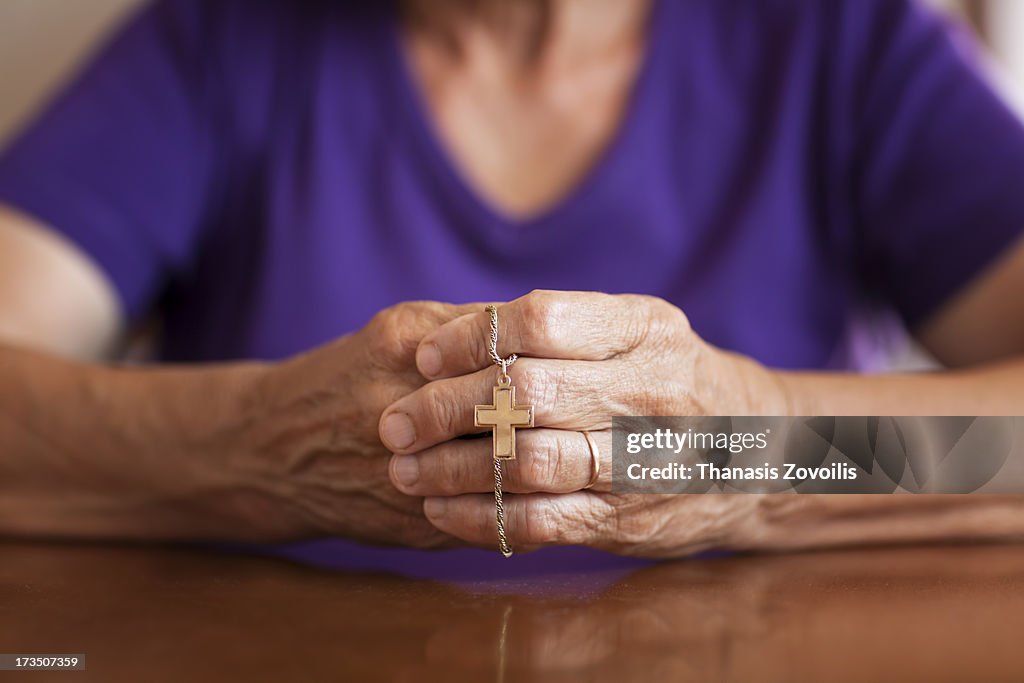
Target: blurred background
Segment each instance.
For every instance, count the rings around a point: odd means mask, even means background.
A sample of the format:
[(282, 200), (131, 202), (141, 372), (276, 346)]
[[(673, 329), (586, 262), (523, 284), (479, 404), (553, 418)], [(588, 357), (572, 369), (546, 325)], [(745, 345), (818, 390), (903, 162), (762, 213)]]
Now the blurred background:
[[(0, 0), (0, 144), (46, 97), (122, 16), (145, 0)], [(994, 57), (996, 77), (1010, 99), (1024, 112), (1024, 0), (925, 0), (956, 16), (980, 34)]]
[[(37, 109), (124, 16), (148, 0), (0, 0), (0, 147)], [(936, 7), (979, 36), (988, 52), (992, 81), (1024, 116), (1024, 0), (918, 0)], [(865, 342), (883, 351), (880, 369), (921, 369), (933, 367), (933, 362), (905, 335), (881, 334), (880, 338)], [(895, 320), (878, 325), (882, 331), (896, 326)]]

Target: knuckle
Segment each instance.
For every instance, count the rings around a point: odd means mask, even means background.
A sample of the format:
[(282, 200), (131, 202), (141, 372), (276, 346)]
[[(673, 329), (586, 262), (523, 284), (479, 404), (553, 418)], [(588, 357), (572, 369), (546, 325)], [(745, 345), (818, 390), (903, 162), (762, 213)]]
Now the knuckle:
[[(492, 363), (490, 355), (490, 332), (488, 322), (483, 322), (480, 326), (474, 327), (467, 332), (458, 336), (456, 343), (460, 357), (469, 359), (473, 367), (477, 369), (489, 367)], [(499, 355), (503, 350), (503, 343), (499, 336)]]
[(522, 541), (527, 544), (547, 544), (557, 540), (558, 526), (556, 521), (553, 507), (548, 504), (536, 504), (534, 505), (522, 505), (517, 508), (518, 512), (517, 517), (518, 527), (521, 531)]
[(526, 361), (522, 361), (511, 370), (515, 373), (515, 381), (523, 386), (527, 392), (532, 392), (535, 388), (546, 384), (549, 380), (548, 373), (540, 363)]
[(687, 317), (681, 308), (663, 299), (655, 297), (649, 297), (649, 309), (653, 318), (660, 323), (667, 329), (671, 330), (675, 333), (685, 332), (690, 330), (690, 324)]
[(382, 309), (375, 314), (371, 319), (370, 326), (379, 332), (383, 333), (391, 329), (396, 319), (401, 316), (401, 312), (402, 304), (397, 304)]
[(617, 507), (611, 504), (609, 514), (609, 524), (612, 536), (620, 546), (641, 546), (649, 542), (656, 529), (655, 525), (649, 515), (637, 514), (626, 507)]
[(560, 299), (555, 293), (545, 290), (534, 290), (523, 299), (522, 306), (522, 333), (524, 345), (533, 348), (546, 348), (551, 346), (556, 338), (559, 324), (563, 317), (559, 303)]
[(440, 457), (440, 480), (436, 482), (440, 490), (446, 495), (454, 495), (476, 490), (481, 484), (478, 474), (480, 470), (478, 464), (470, 461), (456, 453), (446, 449)]
[(685, 313), (677, 306), (659, 297), (637, 295), (637, 309), (643, 312), (643, 324), (633, 336), (633, 348), (643, 345), (652, 344), (659, 348), (676, 344), (691, 330), (689, 321)]
[(383, 309), (374, 316), (371, 321), (371, 326), (376, 337), (384, 347), (390, 350), (397, 346), (402, 338), (405, 316), (402, 304)]
[(579, 535), (575, 541), (580, 542), (585, 542), (606, 537), (613, 528), (609, 518), (611, 513), (606, 506), (595, 503), (579, 509), (573, 515)]
[(458, 407), (452, 393), (439, 388), (433, 384), (428, 384), (424, 390), (428, 415), (431, 426), (443, 435), (455, 435), (458, 419), (457, 418)]
[(690, 395), (690, 388), (686, 380), (670, 376), (654, 378), (639, 373), (634, 382), (637, 390), (631, 400), (632, 408), (645, 415), (672, 415), (680, 397)]
[(369, 326), (383, 351), (392, 357), (412, 357), (422, 334), (422, 321), (428, 317), (423, 314), (430, 308), (429, 302), (403, 302), (383, 309), (374, 315), (370, 322)]
[(547, 367), (542, 362), (529, 362), (517, 367), (516, 382), (523, 387), (525, 402), (534, 406), (535, 414), (544, 413), (551, 413), (550, 408), (558, 404), (558, 392), (561, 385), (555, 371)]
[(530, 305), (543, 306), (559, 298), (559, 293), (553, 290), (541, 289), (533, 289), (523, 297), (524, 301)]
[(640, 406), (644, 414), (651, 415), (669, 415), (673, 414), (674, 401), (681, 395), (686, 395), (683, 387), (676, 388), (663, 384), (657, 384), (649, 393), (642, 397)]
[(557, 438), (545, 438), (529, 450), (529, 465), (520, 473), (523, 479), (520, 483), (522, 487), (530, 492), (539, 491), (549, 491), (556, 487), (562, 468), (564, 457), (561, 445), (561, 440)]

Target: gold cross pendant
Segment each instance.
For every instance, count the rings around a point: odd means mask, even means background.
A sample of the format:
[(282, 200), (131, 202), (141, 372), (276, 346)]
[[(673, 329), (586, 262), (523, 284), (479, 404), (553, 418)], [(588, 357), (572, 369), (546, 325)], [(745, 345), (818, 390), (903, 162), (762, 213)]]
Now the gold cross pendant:
[(493, 387), (493, 405), (475, 405), (475, 427), (491, 427), (493, 435), (493, 456), (495, 460), (514, 460), (516, 457), (515, 428), (534, 428), (534, 416), (533, 407), (516, 405), (515, 398), (516, 389), (508, 376), (504, 375), (499, 380), (498, 386)]

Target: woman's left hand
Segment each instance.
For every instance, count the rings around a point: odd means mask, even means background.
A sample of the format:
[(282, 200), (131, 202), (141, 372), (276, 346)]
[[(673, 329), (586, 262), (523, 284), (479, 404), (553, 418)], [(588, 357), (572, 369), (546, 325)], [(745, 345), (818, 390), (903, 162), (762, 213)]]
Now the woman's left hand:
[[(584, 544), (626, 554), (665, 557), (682, 555), (712, 546), (743, 544), (739, 537), (758, 496), (616, 494), (611, 492), (611, 417), (615, 415), (710, 415), (785, 414), (785, 398), (771, 372), (751, 360), (715, 349), (695, 335), (681, 309), (655, 297), (575, 292), (537, 291), (498, 307), (500, 356), (516, 353), (523, 357), (508, 370), (517, 389), (517, 403), (534, 407), (535, 429), (517, 429), (517, 459), (505, 463), (505, 491), (515, 494), (505, 499), (510, 541), (518, 550), (549, 545)], [(442, 532), (485, 546), (495, 545), (492, 440), (456, 438), (481, 431), (474, 426), (474, 405), (489, 402), (499, 372), (488, 356), (489, 317), (481, 304), (480, 311), (446, 323), (421, 341), (416, 355), (418, 370), (432, 382), (387, 407), (380, 422), (382, 442), (394, 453), (389, 472), (394, 486), (407, 494), (426, 497), (425, 514)], [(592, 432), (602, 459), (599, 480), (589, 489), (592, 467), (589, 446), (581, 431)]]

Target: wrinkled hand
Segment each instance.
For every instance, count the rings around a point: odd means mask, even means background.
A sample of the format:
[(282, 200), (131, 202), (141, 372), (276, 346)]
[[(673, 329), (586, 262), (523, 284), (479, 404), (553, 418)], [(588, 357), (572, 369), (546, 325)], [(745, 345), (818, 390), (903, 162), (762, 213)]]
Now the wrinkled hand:
[(425, 381), (415, 368), (415, 352), (422, 337), (471, 309), (435, 303), (417, 302), (396, 305), (377, 314), (362, 330), (283, 363), (269, 366), (252, 392), (254, 408), (243, 430), (241, 447), (229, 448), (226, 493), (218, 492), (219, 506), (230, 506), (234, 515), (243, 517), (248, 534), (260, 540), (320, 536), (338, 536), (378, 543), (432, 548), (455, 540), (429, 523), (423, 515), (422, 500), (399, 493), (388, 479), (389, 452), (381, 446), (376, 425), (386, 405), (422, 386)]
[[(626, 554), (673, 557), (708, 547), (729, 544), (754, 504), (756, 496), (617, 495), (611, 492), (611, 417), (615, 415), (729, 415), (779, 411), (783, 398), (770, 373), (752, 361), (714, 349), (693, 333), (682, 310), (662, 300), (646, 296), (537, 291), (499, 307), (499, 355), (517, 353), (522, 357), (509, 371), (517, 390), (517, 402), (534, 406), (536, 429), (517, 430), (517, 460), (506, 463), (505, 490), (514, 494), (505, 499), (511, 545), (520, 549), (554, 544), (584, 544)], [(425, 514), (439, 530), (488, 548), (495, 544), (492, 447), (490, 439), (457, 439), (481, 431), (474, 427), (474, 404), (488, 402), (499, 372), (488, 357), (489, 318), (481, 306), (426, 335), (416, 350), (416, 364), (422, 375), (432, 381), (387, 407), (380, 424), (382, 441), (393, 453), (389, 475), (397, 488), (412, 496), (425, 496)], [(590, 451), (581, 430), (592, 431), (603, 461), (599, 481), (584, 491), (591, 477)]]

